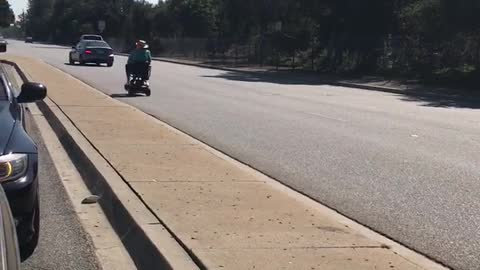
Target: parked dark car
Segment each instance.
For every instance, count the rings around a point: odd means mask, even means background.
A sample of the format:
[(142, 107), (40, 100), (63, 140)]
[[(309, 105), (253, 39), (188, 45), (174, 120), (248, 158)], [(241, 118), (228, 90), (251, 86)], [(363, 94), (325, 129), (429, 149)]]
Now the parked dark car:
[(29, 37), (31, 36), (25, 38), (25, 43), (33, 43), (33, 37)]
[(0, 36), (0, 52), (6, 52), (7, 48), (7, 42), (4, 38)]
[(2, 187), (0, 185), (0, 246), (4, 248), (0, 248), (0, 270), (20, 270), (20, 256), (16, 232), (15, 223), (6, 195)]
[(35, 83), (25, 83), (17, 96), (11, 87), (1, 65), (0, 67), (0, 182), (3, 187), (8, 198), (15, 221), (22, 260), (24, 260), (30, 256), (36, 248), (39, 237), (39, 197), (38, 180), (37, 176), (38, 170), (38, 153), (36, 145), (28, 134), (25, 122), (25, 116), (23, 104), (37, 101), (46, 97), (46, 87), (41, 84)]
[(72, 50), (69, 54), (69, 62), (72, 66), (77, 62), (81, 65), (88, 63), (95, 63), (99, 65), (103, 63), (109, 67), (113, 66), (114, 61), (114, 57), (113, 50), (105, 41), (101, 41), (83, 40), (78, 43), (75, 47), (72, 47)]

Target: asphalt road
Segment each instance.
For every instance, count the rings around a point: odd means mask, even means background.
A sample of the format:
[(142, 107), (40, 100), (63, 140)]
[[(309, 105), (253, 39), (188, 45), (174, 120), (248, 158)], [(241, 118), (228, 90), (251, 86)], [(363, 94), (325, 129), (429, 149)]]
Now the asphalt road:
[(68, 49), (61, 47), (13, 42), (9, 46), (10, 53), (38, 57), (94, 86), (102, 91), (157, 117), (237, 159), (256, 168), (350, 217), (404, 244), (457, 269), (478, 269), (480, 264), (480, 143), (480, 103), (471, 100), (410, 94), (400, 95), (323, 85), (312, 80), (279, 76), (255, 76), (159, 62), (154, 62), (151, 81), (152, 97), (127, 98), (123, 90), (125, 57), (117, 57), (114, 68), (66, 65)]
[(67, 194), (55, 169), (52, 161), (35, 125), (30, 119), (27, 119), (31, 130), (31, 135), (38, 145), (40, 154), (39, 167), (41, 217), (40, 222), (40, 239), (38, 247), (32, 256), (22, 264), (22, 269), (27, 270), (49, 270), (53, 269), (64, 270), (94, 270), (99, 269), (96, 257), (90, 241), (75, 213)]

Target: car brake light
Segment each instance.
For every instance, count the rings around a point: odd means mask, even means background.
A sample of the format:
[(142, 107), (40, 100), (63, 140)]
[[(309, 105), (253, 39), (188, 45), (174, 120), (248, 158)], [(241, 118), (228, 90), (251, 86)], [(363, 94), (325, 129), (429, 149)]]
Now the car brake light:
[(92, 51), (91, 50), (87, 50), (86, 49), (85, 54), (92, 54)]

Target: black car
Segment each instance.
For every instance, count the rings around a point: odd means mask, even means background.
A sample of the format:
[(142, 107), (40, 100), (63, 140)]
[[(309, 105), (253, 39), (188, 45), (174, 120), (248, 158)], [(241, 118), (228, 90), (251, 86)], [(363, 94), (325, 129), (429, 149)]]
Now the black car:
[(29, 37), (31, 36), (25, 38), (25, 43), (33, 43), (33, 37)]
[(39, 237), (39, 211), (38, 180), (37, 176), (38, 170), (38, 155), (37, 148), (34, 142), (28, 134), (26, 129), (24, 108), (22, 104), (33, 102), (43, 99), (46, 95), (46, 87), (40, 84), (34, 83), (25, 83), (21, 88), (20, 94), (16, 96), (14, 91), (10, 86), (1, 66), (0, 67), (0, 182), (3, 187), (8, 198), (15, 221), (22, 260), (24, 260), (30, 256), (36, 248)]
[(13, 216), (9, 205), (8, 200), (2, 187), (0, 185), (0, 246), (3, 248), (0, 248), (0, 270), (20, 270), (20, 257), (17, 238), (15, 224)]
[(5, 52), (7, 49), (7, 42), (1, 35), (0, 37), (0, 52)]
[(103, 63), (109, 67), (113, 66), (114, 61), (114, 57), (113, 50), (105, 41), (91, 40), (83, 40), (78, 43), (77, 46), (72, 47), (72, 50), (69, 54), (69, 62), (72, 66), (76, 61), (81, 65), (88, 63), (95, 63), (99, 65)]

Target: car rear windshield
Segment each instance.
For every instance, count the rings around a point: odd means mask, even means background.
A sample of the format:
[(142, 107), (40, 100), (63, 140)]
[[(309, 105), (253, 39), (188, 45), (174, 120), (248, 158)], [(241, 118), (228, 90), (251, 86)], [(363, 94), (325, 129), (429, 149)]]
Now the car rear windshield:
[(106, 42), (102, 41), (90, 41), (86, 42), (86, 47), (103, 47), (108, 48), (110, 47)]
[(102, 37), (101, 36), (97, 36), (94, 35), (90, 36), (84, 36), (83, 39), (86, 40), (102, 40)]

